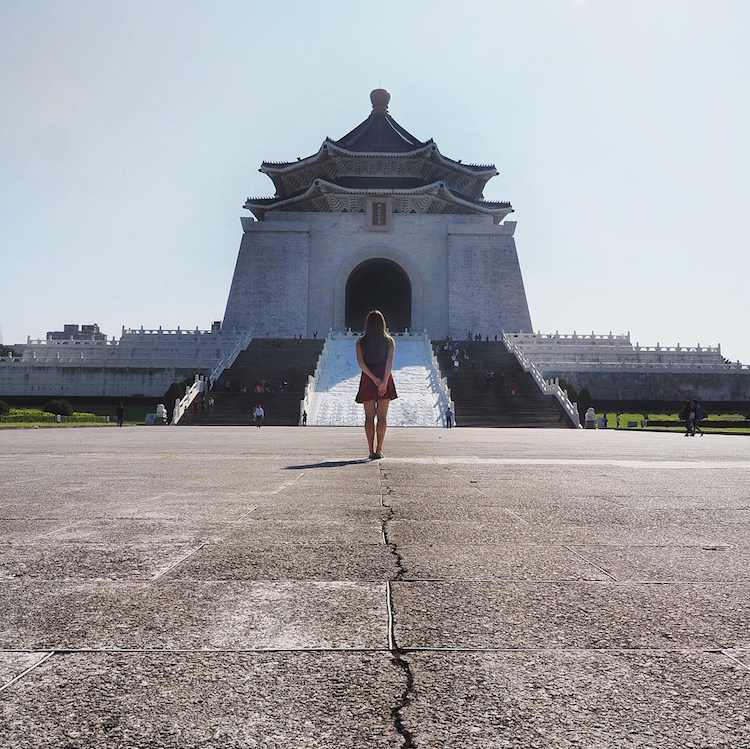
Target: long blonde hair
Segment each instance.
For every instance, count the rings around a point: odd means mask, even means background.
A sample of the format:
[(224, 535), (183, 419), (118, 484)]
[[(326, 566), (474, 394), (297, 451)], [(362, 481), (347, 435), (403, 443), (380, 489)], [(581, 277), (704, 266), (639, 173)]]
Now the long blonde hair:
[(385, 359), (391, 346), (395, 346), (395, 341), (388, 333), (385, 318), (380, 310), (371, 310), (368, 314), (366, 319), (364, 335), (358, 340), (365, 359), (376, 360), (380, 358)]

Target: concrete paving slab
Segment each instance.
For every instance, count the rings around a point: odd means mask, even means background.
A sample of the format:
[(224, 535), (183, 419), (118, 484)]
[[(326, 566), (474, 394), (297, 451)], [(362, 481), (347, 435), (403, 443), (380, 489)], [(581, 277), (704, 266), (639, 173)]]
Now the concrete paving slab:
[(405, 579), (504, 580), (610, 580), (604, 573), (563, 547), (555, 546), (521, 545), (510, 544), (487, 546), (463, 546), (447, 544), (402, 546), (399, 550)]
[(743, 584), (711, 584), (642, 585), (627, 583), (570, 582), (566, 583), (474, 583), (466, 582), (404, 583), (392, 583), (397, 641), (402, 647), (457, 648), (704, 648), (739, 647), (750, 643), (750, 586)]
[(29, 668), (40, 662), (45, 657), (45, 653), (15, 652), (0, 652), (0, 688), (2, 688)]
[(313, 520), (254, 520), (252, 512), (248, 517), (227, 527), (227, 532), (223, 539), (229, 544), (342, 544), (348, 546), (355, 544), (382, 544), (381, 523), (375, 518), (366, 522), (349, 520), (343, 521)]
[(667, 653), (626, 653), (541, 651), (518, 653), (411, 653), (407, 656), (416, 682), (412, 701), (404, 711), (405, 725), (414, 731), (415, 745), (448, 749), (508, 749), (518, 747), (544, 749), (684, 749), (688, 747), (750, 747), (750, 724), (747, 713), (750, 673), (720, 654), (687, 652)]
[(48, 582), (42, 587), (32, 581), (0, 583), (0, 649), (49, 650), (94, 648), (141, 649), (222, 649), (343, 647), (348, 648), (385, 647), (387, 618), (385, 588), (380, 583), (328, 582), (194, 582), (162, 581), (157, 584), (131, 583)]
[[(383, 509), (380, 505), (378, 497), (350, 497), (340, 493), (333, 493), (328, 500), (307, 501), (303, 500), (288, 501), (282, 497), (272, 504), (258, 505), (248, 517), (254, 520), (273, 520), (282, 521), (303, 520), (307, 522), (313, 522), (323, 520), (339, 522), (365, 523), (378, 522), (383, 514)], [(344, 496), (343, 500), (336, 500), (336, 496)]]
[(0, 519), (0, 543), (25, 542), (41, 538), (67, 527), (69, 523), (63, 520), (52, 519), (23, 518), (25, 519)]
[(192, 550), (189, 546), (178, 544), (157, 544), (140, 545), (64, 542), (47, 540), (34, 545), (24, 544), (0, 545), (0, 580), (28, 579), (51, 580), (145, 580), (167, 570)]
[(231, 521), (196, 520), (187, 518), (166, 518), (151, 519), (111, 517), (105, 518), (79, 520), (65, 525), (51, 536), (49, 540), (62, 541), (73, 541), (81, 543), (98, 543), (118, 545), (129, 543), (134, 545), (154, 543), (177, 544), (194, 547), (205, 542), (220, 540), (232, 532), (234, 525)]
[(405, 684), (404, 674), (385, 653), (192, 654), (131, 654), (77, 654), (55, 655), (14, 686), (0, 701), (0, 732), (6, 745), (15, 749), (142, 747), (228, 749), (295, 747), (314, 749), (399, 749), (404, 741), (395, 728), (390, 709), (399, 703)]
[(349, 580), (384, 581), (394, 578), (397, 574), (396, 559), (392, 552), (383, 544), (264, 544), (256, 542), (251, 544), (232, 544), (224, 543), (207, 545), (169, 573), (169, 579), (190, 580), (316, 580), (339, 581)]
[(750, 549), (743, 547), (710, 546), (706, 547), (669, 547), (627, 546), (623, 547), (605, 546), (571, 546), (574, 550), (614, 576), (618, 580), (644, 581), (721, 582), (750, 582)]
[(412, 545), (446, 544), (465, 545), (488, 545), (502, 543), (531, 543), (546, 540), (543, 534), (527, 523), (507, 513), (507, 518), (491, 523), (476, 521), (441, 521), (395, 520), (389, 523), (389, 538), (399, 546)]

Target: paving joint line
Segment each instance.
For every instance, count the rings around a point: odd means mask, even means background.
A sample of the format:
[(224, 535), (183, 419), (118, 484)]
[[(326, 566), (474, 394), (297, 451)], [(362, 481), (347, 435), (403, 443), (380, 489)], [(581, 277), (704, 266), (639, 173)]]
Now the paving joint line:
[(262, 648), (121, 648), (59, 648), (38, 650), (18, 648), (0, 648), (0, 653), (35, 654), (42, 654), (46, 656), (24, 672), (32, 670), (53, 655), (78, 654), (120, 654), (124, 655), (148, 653), (153, 654), (200, 654), (307, 653), (332, 652), (341, 653), (393, 653), (394, 649), (402, 653), (459, 652), (546, 652), (619, 653), (702, 653), (723, 655), (735, 661), (746, 668), (750, 667), (721, 648), (690, 647), (686, 646), (669, 648), (662, 647), (646, 648), (604, 647), (563, 647), (477, 646), (473, 647), (451, 646), (398, 646), (394, 648), (386, 647), (269, 647)]
[(606, 570), (573, 549), (569, 546), (563, 544), (563, 548), (569, 551), (583, 561), (592, 566), (608, 577), (615, 582), (619, 582), (616, 576), (613, 575)]
[(738, 665), (746, 670), (750, 670), (750, 665), (732, 655), (728, 653), (723, 648), (719, 652), (725, 657), (731, 660)]
[[(41, 651), (46, 653), (46, 655), (34, 664), (17, 675), (8, 682), (0, 687), (0, 693), (8, 689), (23, 678), (32, 671), (52, 657), (55, 653), (55, 651)], [(34, 653), (38, 651), (30, 651)], [(20, 652), (26, 652), (25, 650)]]
[(179, 559), (171, 565), (165, 570), (158, 573), (149, 580), (154, 581), (161, 578), (166, 575), (179, 565), (206, 546), (208, 542), (203, 542), (196, 548), (192, 550), (188, 553)]

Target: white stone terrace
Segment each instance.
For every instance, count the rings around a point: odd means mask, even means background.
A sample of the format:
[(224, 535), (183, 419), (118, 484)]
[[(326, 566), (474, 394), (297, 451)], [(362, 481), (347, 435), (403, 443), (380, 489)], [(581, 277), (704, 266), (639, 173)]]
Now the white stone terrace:
[(613, 371), (620, 367), (633, 367), (637, 369), (660, 369), (674, 367), (678, 369), (706, 368), (722, 370), (735, 370), (743, 365), (725, 363), (720, 346), (680, 346), (662, 346), (658, 343), (654, 346), (642, 346), (631, 342), (629, 333), (625, 334), (545, 334), (540, 333), (511, 333), (513, 341), (523, 352), (526, 357), (543, 369), (553, 369), (557, 371), (571, 371), (583, 368), (590, 369), (602, 368)]

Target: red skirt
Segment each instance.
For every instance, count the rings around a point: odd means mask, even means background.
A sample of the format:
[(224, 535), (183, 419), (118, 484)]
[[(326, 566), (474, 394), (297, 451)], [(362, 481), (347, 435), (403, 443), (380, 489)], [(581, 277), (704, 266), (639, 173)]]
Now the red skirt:
[[(359, 389), (355, 399), (357, 403), (382, 399), (386, 399), (393, 400), (398, 398), (392, 375), (389, 376), (385, 395), (381, 396), (378, 393), (378, 388), (372, 380), (363, 372), (361, 375)], [(368, 365), (373, 374), (381, 379), (385, 371), (385, 363), (378, 365)]]

